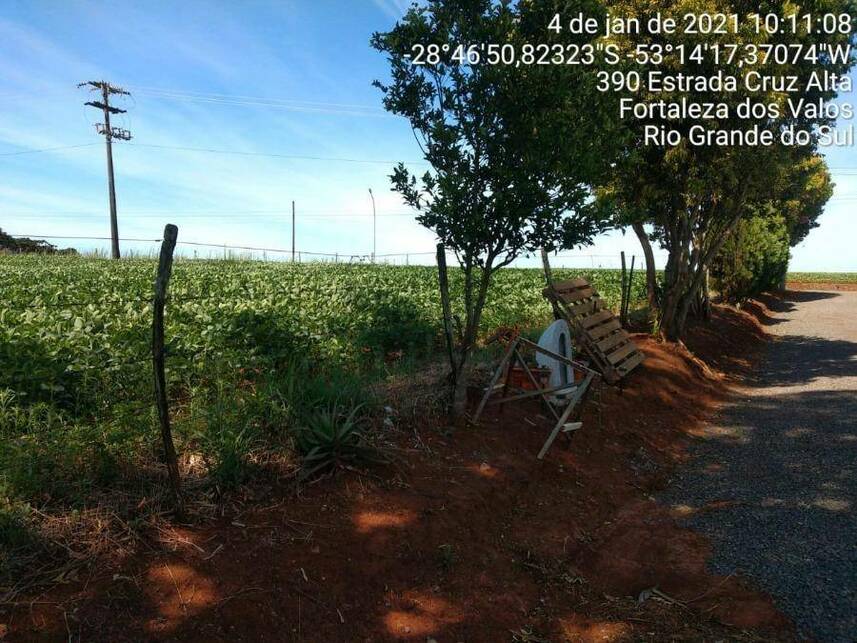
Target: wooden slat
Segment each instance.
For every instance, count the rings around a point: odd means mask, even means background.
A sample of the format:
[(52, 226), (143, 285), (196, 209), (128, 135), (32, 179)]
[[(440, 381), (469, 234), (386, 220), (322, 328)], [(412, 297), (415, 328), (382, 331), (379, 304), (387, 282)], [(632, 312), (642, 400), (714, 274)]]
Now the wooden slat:
[(553, 289), (560, 293), (565, 291), (583, 287), (590, 287), (589, 282), (583, 278), (577, 278), (553, 284)]
[(609, 362), (615, 366), (624, 359), (633, 353), (637, 352), (637, 347), (632, 341), (613, 352), (605, 355)]
[(583, 288), (569, 292), (559, 294), (563, 301), (567, 303), (573, 303), (581, 300), (590, 298), (595, 294), (592, 288)]
[(617, 369), (623, 376), (632, 370), (637, 366), (644, 361), (645, 357), (643, 353), (638, 351), (637, 353), (633, 355), (628, 359), (617, 367)]
[(582, 319), (580, 323), (584, 329), (588, 329), (614, 317), (612, 312), (609, 310), (602, 310)]
[(600, 309), (598, 300), (591, 300), (572, 305), (566, 305), (565, 307), (569, 315), (576, 317), (586, 317), (596, 312)]
[(617, 331), (607, 336), (596, 343), (597, 348), (603, 352), (605, 352), (631, 339), (625, 330), (620, 329)]
[(586, 330), (587, 335), (592, 341), (597, 341), (608, 335), (612, 332), (621, 328), (621, 323), (614, 317), (605, 323)]

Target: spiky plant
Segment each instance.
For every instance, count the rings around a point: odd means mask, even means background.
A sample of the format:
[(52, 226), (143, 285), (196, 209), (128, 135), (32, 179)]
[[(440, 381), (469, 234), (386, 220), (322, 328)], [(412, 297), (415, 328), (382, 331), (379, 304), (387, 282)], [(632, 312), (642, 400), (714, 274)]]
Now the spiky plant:
[(361, 461), (378, 459), (375, 450), (367, 444), (362, 426), (365, 420), (359, 414), (364, 405), (356, 405), (347, 410), (336, 403), (329, 407), (318, 410), (307, 415), (302, 426), (296, 431), (296, 445), (303, 458), (301, 478), (306, 478), (321, 472), (334, 469)]

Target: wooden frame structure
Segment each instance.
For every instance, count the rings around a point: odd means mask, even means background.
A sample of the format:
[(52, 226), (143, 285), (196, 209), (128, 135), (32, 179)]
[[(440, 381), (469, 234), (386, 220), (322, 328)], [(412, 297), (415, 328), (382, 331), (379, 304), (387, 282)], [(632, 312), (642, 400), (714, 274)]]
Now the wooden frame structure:
[[(477, 423), (486, 406), (490, 404), (504, 404), (508, 402), (539, 396), (555, 418), (556, 422), (537, 457), (542, 460), (560, 432), (571, 432), (582, 428), (582, 423), (568, 421), (572, 413), (578, 406), (590, 387), (594, 379), (600, 376), (597, 372), (578, 362), (549, 350), (518, 335), (511, 341), (499, 365), (493, 375), (473, 418), (473, 422)], [(578, 383), (573, 382), (557, 387), (544, 388), (538, 381), (521, 353), (521, 348), (529, 348), (586, 373), (584, 379)], [(520, 365), (534, 389), (526, 391), (522, 390), (514, 391), (510, 396), (509, 374), (516, 362)], [(547, 395), (568, 394), (568, 398), (563, 409), (560, 413), (549, 400)], [(500, 399), (489, 399), (499, 390), (503, 392)]]
[(646, 359), (618, 320), (585, 278), (578, 278), (556, 283), (549, 283), (542, 293), (569, 324), (579, 346), (589, 357), (602, 374), (607, 383), (614, 384), (618, 382)]

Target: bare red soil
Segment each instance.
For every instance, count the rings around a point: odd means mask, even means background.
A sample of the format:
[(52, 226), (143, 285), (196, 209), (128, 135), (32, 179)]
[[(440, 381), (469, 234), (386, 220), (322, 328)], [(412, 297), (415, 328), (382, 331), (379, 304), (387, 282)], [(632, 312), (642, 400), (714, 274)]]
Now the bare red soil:
[(793, 627), (765, 596), (737, 577), (715, 577), (705, 570), (710, 547), (702, 536), (676, 525), (675, 517), (713, 508), (660, 506), (652, 496), (669, 482), (671, 470), (686, 458), (685, 443), (727, 393), (733, 378), (749, 368), (766, 338), (753, 315), (718, 307), (714, 324), (695, 328), (688, 343), (696, 359), (682, 346), (662, 344), (644, 335), (635, 336), (648, 358), (622, 390), (606, 387), (585, 406), (583, 429), (571, 440), (558, 440), (543, 462), (535, 457), (550, 425), (537, 405), (512, 405), (487, 417), (481, 426), (451, 431), (430, 425), (394, 433), (401, 452), (396, 464), (360, 474), (351, 471), (295, 491), (290, 487), (254, 491), (254, 496), (225, 506), (219, 523), (176, 528), (173, 552), (156, 543), (116, 569), (94, 568), (89, 579), (80, 579), (0, 612), (9, 640), (91, 640), (516, 641), (667, 640), (793, 638)]

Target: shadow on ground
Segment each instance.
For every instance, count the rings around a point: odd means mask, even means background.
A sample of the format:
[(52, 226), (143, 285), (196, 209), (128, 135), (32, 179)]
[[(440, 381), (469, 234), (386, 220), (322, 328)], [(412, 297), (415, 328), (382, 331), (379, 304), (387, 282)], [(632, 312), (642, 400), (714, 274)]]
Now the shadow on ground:
[[(802, 631), (821, 640), (851, 641), (857, 629), (857, 462), (857, 342), (796, 334), (783, 334), (775, 338), (761, 366), (748, 377), (749, 388), (723, 407), (693, 449), (694, 461), (660, 498), (688, 525), (705, 533), (714, 543), (711, 569), (719, 574), (742, 573), (754, 579), (773, 595), (778, 605), (795, 620)], [(843, 335), (850, 338), (848, 310), (820, 305), (796, 308), (795, 303), (828, 302), (842, 295), (822, 292), (788, 292), (784, 298), (770, 298), (765, 304), (781, 316), (774, 323), (789, 323), (785, 331), (839, 333), (845, 322)]]

